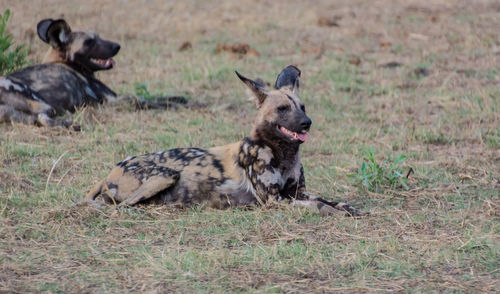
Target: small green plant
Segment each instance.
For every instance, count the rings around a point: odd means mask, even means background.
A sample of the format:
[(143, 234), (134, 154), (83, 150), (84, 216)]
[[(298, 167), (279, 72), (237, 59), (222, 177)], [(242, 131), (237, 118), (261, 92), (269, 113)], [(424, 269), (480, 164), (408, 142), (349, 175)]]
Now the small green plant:
[(6, 25), (10, 15), (10, 10), (6, 9), (3, 15), (0, 13), (0, 76), (5, 75), (24, 66), (27, 63), (26, 58), (28, 52), (24, 45), (18, 45), (15, 49), (11, 49), (13, 43), (13, 39), (12, 35), (6, 33)]
[(382, 164), (377, 161), (374, 152), (374, 148), (370, 147), (366, 151), (363, 163), (356, 173), (347, 175), (354, 180), (352, 181), (361, 188), (362, 188), (372, 192), (380, 192), (387, 188), (401, 188), (408, 189), (407, 183), (407, 178), (402, 173), (400, 165), (407, 158), (403, 154), (392, 160), (385, 160)]
[(134, 85), (135, 93), (136, 96), (147, 100), (151, 99), (153, 97), (149, 91), (145, 82), (143, 83), (136, 82)]
[(187, 103), (187, 99), (183, 96), (168, 96), (165, 94), (160, 92), (152, 93), (149, 90), (146, 82), (141, 83), (137, 82), (134, 85), (135, 97), (131, 97), (134, 102), (137, 109), (167, 109), (171, 107), (176, 107)]

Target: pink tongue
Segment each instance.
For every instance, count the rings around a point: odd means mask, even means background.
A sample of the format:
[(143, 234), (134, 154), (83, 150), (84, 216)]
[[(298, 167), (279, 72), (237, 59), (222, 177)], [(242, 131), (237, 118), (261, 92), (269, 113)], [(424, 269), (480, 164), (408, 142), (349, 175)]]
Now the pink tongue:
[(306, 133), (300, 133), (299, 135), (298, 133), (298, 138), (300, 141), (305, 142), (307, 139), (308, 134)]

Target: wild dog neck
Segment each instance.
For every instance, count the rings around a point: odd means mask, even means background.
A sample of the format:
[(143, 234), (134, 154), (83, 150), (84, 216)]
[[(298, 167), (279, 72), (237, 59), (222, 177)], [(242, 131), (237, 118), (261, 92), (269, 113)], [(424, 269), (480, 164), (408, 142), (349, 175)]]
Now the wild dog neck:
[(61, 63), (66, 65), (70, 67), (76, 71), (86, 76), (94, 77), (94, 71), (83, 65), (69, 61), (69, 59), (66, 52), (57, 50), (53, 48), (49, 48), (42, 61), (42, 63), (46, 64), (49, 63)]
[(94, 71), (82, 64), (67, 62), (62, 62), (65, 64), (85, 76), (90, 77), (94, 77)]
[(49, 48), (49, 49), (44, 56), (43, 60), (42, 58), (42, 63), (51, 63), (62, 62), (66, 62), (66, 56), (65, 52), (60, 51), (53, 48)]
[(265, 129), (257, 128), (257, 127), (253, 129), (250, 137), (246, 139), (255, 144), (268, 147), (272, 150), (273, 158), (272, 162), (275, 168), (279, 168), (278, 167), (286, 169), (293, 167), (299, 158), (299, 153), (300, 143), (296, 142), (288, 142), (274, 138), (270, 138), (270, 134)]

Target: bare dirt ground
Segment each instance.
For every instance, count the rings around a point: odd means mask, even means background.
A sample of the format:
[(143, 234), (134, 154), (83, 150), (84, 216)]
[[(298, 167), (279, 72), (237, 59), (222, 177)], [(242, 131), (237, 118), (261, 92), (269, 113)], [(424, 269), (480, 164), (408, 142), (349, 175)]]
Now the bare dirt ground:
[[(65, 18), (73, 28), (88, 28), (122, 45), (115, 68), (98, 76), (121, 96), (134, 95), (134, 84), (145, 83), (150, 92), (184, 96), (204, 107), (159, 111), (136, 111), (127, 102), (79, 110), (73, 118), (83, 127), (81, 132), (20, 125), (0, 125), (0, 293), (40, 292), (65, 293), (181, 292), (392, 293), (495, 293), (500, 286), (500, 8), (498, 1), (180, 1), (38, 1), (2, 0), (0, 10), (12, 9), (7, 29), (19, 43), (28, 44), (33, 64), (40, 61), (48, 47), (36, 36), (36, 25), (42, 18)], [(309, 212), (284, 206), (260, 208), (252, 211), (178, 210), (162, 207), (119, 209), (78, 203), (92, 185), (125, 156), (185, 146), (208, 147), (238, 141), (249, 132), (255, 112), (233, 70), (272, 83), (281, 69), (291, 63), (302, 69), (302, 98), (314, 122), (309, 141), (304, 144), (302, 155), (309, 190), (331, 200), (346, 200), (373, 214), (368, 218), (354, 219), (337, 217), (321, 218)], [(412, 170), (407, 189), (391, 188), (375, 193), (362, 188), (347, 177), (362, 165), (365, 148), (372, 146), (379, 161), (406, 154), (403, 171)]]

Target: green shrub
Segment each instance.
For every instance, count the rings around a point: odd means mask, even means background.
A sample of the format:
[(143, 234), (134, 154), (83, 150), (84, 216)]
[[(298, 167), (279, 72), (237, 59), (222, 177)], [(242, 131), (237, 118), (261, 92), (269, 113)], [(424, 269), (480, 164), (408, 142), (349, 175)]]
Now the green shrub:
[(366, 151), (363, 163), (356, 173), (347, 175), (354, 180), (352, 181), (361, 188), (373, 192), (381, 192), (387, 188), (401, 188), (408, 189), (406, 177), (402, 175), (402, 171), (400, 165), (407, 158), (404, 154), (392, 160), (386, 160), (382, 163), (377, 162), (374, 152), (374, 148), (370, 147)]
[(20, 45), (13, 49), (11, 48), (13, 44), (13, 39), (12, 35), (6, 33), (6, 24), (9, 18), (10, 14), (10, 10), (6, 9), (3, 15), (0, 14), (0, 76), (5, 75), (22, 67), (27, 63), (26, 58), (28, 51), (24, 45)]

